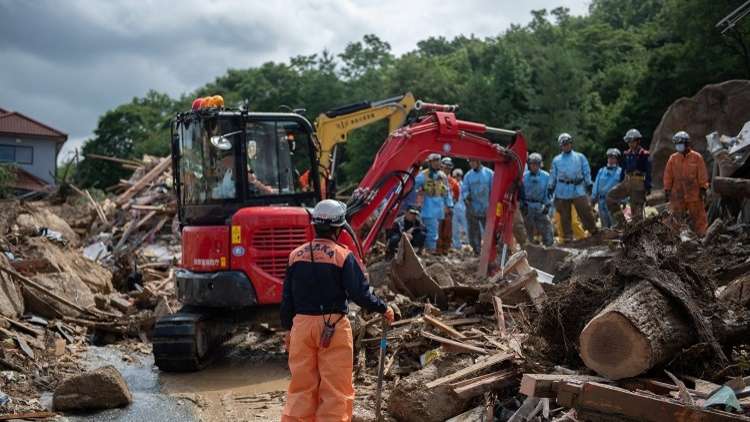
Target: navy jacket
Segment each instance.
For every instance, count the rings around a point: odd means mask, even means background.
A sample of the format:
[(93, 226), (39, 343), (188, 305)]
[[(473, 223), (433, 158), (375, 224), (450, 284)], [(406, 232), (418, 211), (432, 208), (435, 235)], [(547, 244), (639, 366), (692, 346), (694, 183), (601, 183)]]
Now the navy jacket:
[(286, 329), (291, 329), (295, 314), (318, 315), (333, 313), (347, 314), (348, 310), (348, 300), (352, 300), (361, 307), (370, 312), (384, 313), (387, 309), (385, 303), (371, 292), (366, 276), (360, 264), (350, 250), (332, 240), (320, 238), (304, 244), (293, 251), (290, 255), (284, 283), (281, 307), (281, 324)]
[(651, 190), (651, 168), (650, 155), (649, 151), (639, 146), (636, 151), (626, 150), (623, 154), (623, 160), (622, 167), (626, 175), (627, 174), (639, 174), (645, 177), (644, 184), (646, 190)]

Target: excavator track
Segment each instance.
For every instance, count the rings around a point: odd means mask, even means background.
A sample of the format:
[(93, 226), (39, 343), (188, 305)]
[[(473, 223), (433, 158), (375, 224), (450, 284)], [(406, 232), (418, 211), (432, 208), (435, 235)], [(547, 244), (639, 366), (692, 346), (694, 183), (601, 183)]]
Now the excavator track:
[(177, 313), (163, 317), (156, 322), (153, 337), (153, 352), (155, 363), (162, 371), (171, 372), (188, 372), (197, 371), (205, 367), (210, 361), (214, 351), (225, 341), (229, 339), (237, 326), (233, 318), (220, 311), (190, 307), (185, 307)]

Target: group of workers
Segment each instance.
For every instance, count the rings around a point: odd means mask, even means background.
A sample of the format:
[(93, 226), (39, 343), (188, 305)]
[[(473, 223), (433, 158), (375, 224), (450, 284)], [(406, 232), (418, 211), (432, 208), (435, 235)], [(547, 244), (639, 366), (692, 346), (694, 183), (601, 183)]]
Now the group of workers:
[(444, 255), (451, 249), (460, 249), (463, 244), (463, 238), (467, 238), (475, 254), (479, 254), (485, 223), (485, 219), (494, 171), (484, 166), (479, 160), (469, 160), (470, 170), (464, 175), (463, 170), (454, 166), (451, 157), (442, 157), (438, 154), (431, 154), (428, 158), (426, 168), (417, 175), (414, 182), (413, 194), (407, 197), (403, 207), (404, 213), (394, 221), (393, 225), (387, 232), (387, 258), (391, 258), (395, 253), (402, 235), (406, 235), (410, 239), (412, 246), (420, 252), (424, 250), (431, 254)]
[[(316, 238), (291, 252), (284, 282), (281, 309), (281, 325), (290, 332), (285, 337), (291, 375), (282, 421), (330, 420), (351, 421), (354, 397), (352, 377), (353, 361), (353, 338), (347, 315), (349, 300), (368, 311), (382, 314), (384, 322), (391, 323), (396, 319), (393, 309), (372, 293), (362, 264), (348, 249), (336, 242), (346, 222), (346, 204), (329, 199), (319, 202), (311, 214)], [(519, 206), (527, 233), (533, 239), (537, 234), (545, 245), (553, 244), (552, 210), (559, 211), (564, 241), (572, 239), (572, 208), (576, 210), (585, 229), (593, 235), (599, 231), (592, 209), (597, 205), (602, 227), (623, 226), (625, 219), (622, 206), (626, 203), (630, 206), (631, 220), (637, 221), (643, 218), (646, 197), (651, 189), (651, 168), (648, 151), (640, 145), (642, 137), (638, 130), (632, 128), (624, 136), (629, 148), (623, 153), (614, 148), (607, 151), (607, 166), (599, 170), (593, 183), (587, 157), (573, 150), (573, 137), (564, 133), (557, 138), (562, 152), (553, 159), (549, 173), (543, 170), (543, 157), (537, 153), (529, 154)], [(391, 256), (404, 234), (416, 248), (438, 253), (461, 245), (461, 232), (465, 226), (473, 252), (479, 253), (494, 172), (475, 160), (470, 161), (471, 169), (464, 176), (460, 169), (454, 169), (451, 159), (434, 154), (428, 157), (428, 166), (415, 178), (415, 194), (408, 198), (404, 213), (396, 219), (388, 234), (388, 252)], [(691, 149), (689, 134), (681, 131), (673, 136), (676, 152), (668, 159), (663, 178), (664, 190), (672, 213), (679, 217), (687, 215), (695, 232), (700, 235), (706, 234), (707, 220), (703, 202), (708, 185), (707, 171), (702, 156)]]
[[(573, 228), (572, 208), (577, 213), (585, 230), (595, 236), (599, 231), (593, 211), (596, 206), (602, 228), (622, 229), (625, 224), (624, 206), (629, 205), (630, 221), (637, 222), (643, 219), (646, 200), (652, 189), (650, 153), (641, 146), (642, 134), (636, 129), (629, 129), (623, 138), (629, 147), (622, 153), (616, 148), (607, 149), (607, 165), (599, 170), (593, 183), (588, 161), (584, 155), (573, 150), (573, 138), (565, 132), (557, 138), (562, 152), (554, 158), (549, 173), (542, 169), (542, 156), (537, 153), (530, 153), (524, 177), (524, 188), (520, 206), (526, 225), (526, 231), (532, 239), (538, 234), (545, 246), (553, 245), (552, 211), (559, 212), (563, 243), (573, 239)], [(678, 218), (688, 217), (692, 230), (699, 235), (704, 235), (707, 228), (707, 218), (704, 205), (705, 195), (708, 185), (707, 170), (702, 156), (690, 148), (690, 136), (681, 130), (672, 137), (676, 152), (669, 157), (663, 176), (664, 191), (671, 211)]]
[[(544, 170), (543, 159), (539, 153), (531, 153), (528, 157), (519, 204), (521, 219), (514, 220), (514, 234), (519, 244), (538, 239), (546, 246), (553, 245), (555, 236), (554, 213), (558, 214), (559, 224), (558, 232), (563, 243), (573, 240), (575, 217), (589, 234), (596, 235), (601, 229), (622, 229), (626, 222), (625, 211), (629, 212), (630, 221), (637, 222), (644, 218), (646, 198), (652, 189), (650, 152), (641, 145), (643, 137), (637, 129), (629, 129), (623, 138), (628, 148), (623, 151), (613, 147), (606, 151), (607, 165), (599, 169), (594, 179), (587, 157), (573, 148), (573, 137), (566, 133), (559, 135), (558, 142), (561, 151), (552, 161), (549, 173)], [(403, 233), (420, 253), (425, 249), (431, 254), (444, 255), (451, 249), (461, 249), (464, 235), (475, 254), (479, 254), (493, 175), (493, 171), (476, 160), (470, 160), (470, 170), (464, 175), (460, 168), (454, 168), (451, 158), (432, 153), (428, 158), (426, 167), (415, 179), (414, 193), (405, 200), (404, 212), (387, 232), (387, 259), (395, 254)], [(702, 200), (708, 185), (706, 168), (701, 155), (690, 149), (689, 135), (681, 130), (672, 138), (677, 152), (670, 157), (664, 173), (664, 189), (670, 203), (670, 208), (675, 215), (688, 217), (694, 231), (700, 235), (705, 233), (707, 222)]]

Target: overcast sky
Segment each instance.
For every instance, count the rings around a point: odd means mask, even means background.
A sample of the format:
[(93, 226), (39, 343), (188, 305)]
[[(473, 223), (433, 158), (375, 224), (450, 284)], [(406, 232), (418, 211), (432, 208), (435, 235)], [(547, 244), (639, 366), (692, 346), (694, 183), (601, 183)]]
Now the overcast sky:
[(102, 113), (152, 89), (175, 96), (193, 90), (223, 74), (227, 68), (244, 68), (268, 61), (285, 61), (291, 56), (316, 53), (326, 49), (339, 54), (348, 42), (361, 40), (364, 34), (373, 33), (390, 43), (394, 53), (399, 54), (415, 49), (417, 42), (431, 36), (474, 35), (481, 38), (501, 34), (512, 23), (528, 23), (531, 10), (567, 6), (575, 15), (586, 14), (590, 0), (468, 0), (452, 2), (387, 0), (368, 1), (354, 0), (242, 0), (118, 1), (72, 0), (0, 0), (0, 107), (25, 113), (70, 135), (64, 151), (72, 150), (91, 135)]

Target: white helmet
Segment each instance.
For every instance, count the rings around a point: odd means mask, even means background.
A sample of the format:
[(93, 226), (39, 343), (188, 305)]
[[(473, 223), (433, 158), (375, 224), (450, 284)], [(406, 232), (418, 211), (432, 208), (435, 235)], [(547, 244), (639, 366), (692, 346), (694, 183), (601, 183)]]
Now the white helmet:
[(626, 133), (623, 139), (625, 142), (629, 142), (633, 140), (638, 140), (642, 139), (642, 136), (640, 132), (636, 129), (631, 129), (626, 132)]
[(455, 178), (464, 176), (463, 175), (463, 170), (459, 168), (457, 168), (453, 170), (452, 175)]
[(527, 159), (527, 163), (529, 164), (534, 163), (539, 164), (541, 167), (543, 160), (542, 155), (538, 153), (535, 152), (530, 154)]
[(573, 138), (570, 134), (566, 133), (561, 133), (557, 139), (559, 146), (563, 146), (565, 144), (571, 143), (573, 142)]
[(441, 161), (442, 164), (450, 168), (453, 168), (453, 163), (451, 158), (449, 157), (443, 157)]
[(346, 210), (347, 208), (345, 204), (339, 201), (331, 199), (326, 199), (319, 202), (312, 211), (313, 225), (325, 225), (333, 227), (343, 227), (346, 223)]
[(674, 135), (672, 139), (674, 144), (687, 143), (690, 141), (690, 137), (688, 133), (684, 131), (680, 131), (675, 134)]
[(441, 159), (441, 155), (436, 153), (432, 153), (428, 155), (427, 160), (428, 161), (442, 160)]
[(621, 154), (620, 150), (616, 148), (611, 148), (606, 151), (606, 156), (609, 157), (614, 157), (618, 159), (620, 158)]

